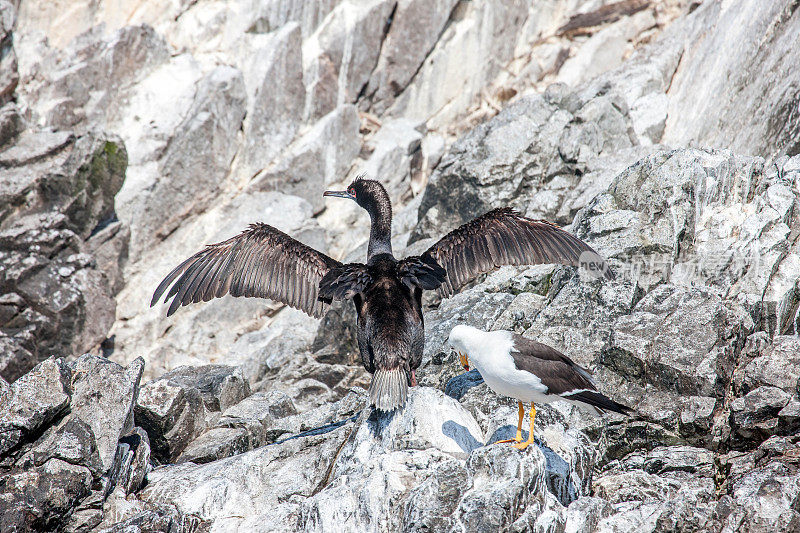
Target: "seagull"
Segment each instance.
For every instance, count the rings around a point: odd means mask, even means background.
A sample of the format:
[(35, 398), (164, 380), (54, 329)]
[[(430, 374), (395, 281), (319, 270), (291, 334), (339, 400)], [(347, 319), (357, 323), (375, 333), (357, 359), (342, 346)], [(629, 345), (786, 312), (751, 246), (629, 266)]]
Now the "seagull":
[[(510, 331), (502, 330), (488, 332), (463, 324), (454, 327), (449, 334), (448, 345), (459, 354), (461, 363), (467, 371), (471, 360), (489, 387), (498, 394), (514, 398), (518, 404), (518, 425), (515, 439), (502, 440), (497, 442), (513, 442), (518, 449), (523, 450), (533, 442), (535, 411), (534, 403), (550, 403), (556, 400), (565, 400), (583, 408), (590, 406), (600, 413), (608, 411), (629, 415), (633, 410), (597, 392), (596, 384), (589, 372), (555, 349)], [(530, 426), (528, 440), (523, 442), (521, 431), (524, 415), (523, 402), (530, 402)]]
[(417, 385), (416, 370), (421, 363), (424, 346), (424, 323), (421, 300), (423, 290), (436, 290), (442, 298), (452, 296), (477, 276), (504, 265), (556, 263), (578, 266), (590, 258), (590, 264), (610, 280), (615, 277), (604, 261), (589, 245), (549, 222), (529, 219), (509, 208), (494, 209), (448, 233), (421, 255), (396, 259), (392, 252), (391, 237), (392, 209), (388, 194), (379, 181), (357, 178), (343, 191), (324, 191), (324, 196), (350, 199), (368, 212), (371, 222), (366, 263), (342, 263), (264, 223), (256, 223), (240, 234), (225, 241), (209, 245), (174, 268), (157, 287), (151, 301), (152, 307), (166, 291), (165, 302), (170, 301), (167, 317), (181, 306), (224, 296), (269, 298), (301, 310), (314, 317), (321, 317), (333, 300), (353, 300), (357, 313), (357, 338), (361, 360), (365, 369), (374, 375), (369, 390), (371, 405), (382, 411), (392, 411), (405, 405), (409, 386)]

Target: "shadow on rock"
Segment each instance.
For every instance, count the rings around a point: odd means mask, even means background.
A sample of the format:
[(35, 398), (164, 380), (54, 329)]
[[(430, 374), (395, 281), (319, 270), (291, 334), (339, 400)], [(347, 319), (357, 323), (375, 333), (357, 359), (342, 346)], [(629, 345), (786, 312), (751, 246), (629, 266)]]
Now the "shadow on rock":
[(468, 390), (483, 383), (483, 379), (479, 372), (475, 369), (471, 370), (471, 371), (455, 376), (448, 381), (445, 387), (445, 394), (457, 400), (459, 400), (466, 394)]
[(398, 409), (388, 412), (379, 410), (371, 407), (367, 407), (371, 410), (367, 420), (367, 425), (373, 437), (379, 437), (394, 419), (397, 414), (400, 410)]
[(300, 438), (325, 434), (330, 432), (350, 422), (354, 422), (358, 419), (359, 415), (357, 414), (342, 420), (304, 431), (290, 436), (284, 439), (279, 440), (267, 445), (272, 445), (281, 444), (287, 441)]
[(468, 428), (451, 420), (449, 420), (442, 424), (442, 433), (446, 436), (454, 440), (465, 453), (469, 453), (484, 445), (472, 435)]

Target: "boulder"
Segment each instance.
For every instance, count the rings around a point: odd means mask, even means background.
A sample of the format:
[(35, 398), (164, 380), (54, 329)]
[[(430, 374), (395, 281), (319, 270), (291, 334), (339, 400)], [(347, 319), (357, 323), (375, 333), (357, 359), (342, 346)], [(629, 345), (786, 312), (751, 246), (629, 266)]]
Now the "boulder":
[(113, 466), (119, 440), (133, 429), (134, 407), (145, 362), (139, 357), (125, 368), (104, 358), (87, 354), (70, 364), (72, 375), (70, 407), (70, 415), (88, 425), (95, 438), (104, 475)]
[(0, 400), (0, 456), (6, 455), (25, 439), (36, 434), (67, 410), (70, 403), (72, 371), (61, 359), (49, 358), (39, 364), (31, 371), (10, 385), (5, 385)]
[(250, 394), (249, 384), (242, 377), (241, 370), (226, 365), (207, 365), (202, 367), (180, 367), (143, 386), (139, 392), (135, 410), (136, 424), (142, 427), (148, 434), (154, 458), (163, 463), (171, 462), (177, 458), (188, 444), (208, 427), (211, 417), (237, 403)]
[(3, 530), (9, 531), (44, 530), (55, 530), (79, 500), (89, 494), (92, 481), (92, 476), (88, 468), (72, 464), (56, 458), (52, 458), (42, 465), (33, 469), (3, 476), (0, 491), (0, 524)]

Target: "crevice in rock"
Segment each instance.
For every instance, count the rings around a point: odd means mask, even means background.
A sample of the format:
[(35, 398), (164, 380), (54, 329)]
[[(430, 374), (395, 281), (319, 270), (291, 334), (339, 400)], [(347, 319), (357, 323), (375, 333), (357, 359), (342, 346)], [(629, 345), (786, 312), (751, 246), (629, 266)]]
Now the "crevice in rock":
[(370, 70), (370, 74), (360, 89), (354, 101), (356, 105), (366, 97), (366, 91), (380, 61), (388, 35), (391, 29), (395, 14), (398, 6), (398, 2), (395, 2), (388, 16), (383, 29), (381, 41), (379, 47), (379, 51), (376, 56), (375, 63)]
[(394, 88), (394, 96), (396, 97), (402, 94), (414, 81), (430, 56), (437, 47), (443, 35), (450, 27), (453, 22), (453, 15), (459, 7), (460, 1), (455, 3), (448, 16), (447, 20), (440, 31), (439, 34), (433, 44), (427, 52), (418, 66), (407, 82), (401, 87)]
[(353, 421), (352, 426), (348, 435), (337, 448), (331, 459), (325, 475), (316, 488), (312, 491), (311, 496), (315, 495), (324, 489), (330, 482), (337, 462), (345, 446), (354, 442), (356, 433), (368, 416), (371, 409), (367, 404), (358, 415), (351, 417), (344, 422)]

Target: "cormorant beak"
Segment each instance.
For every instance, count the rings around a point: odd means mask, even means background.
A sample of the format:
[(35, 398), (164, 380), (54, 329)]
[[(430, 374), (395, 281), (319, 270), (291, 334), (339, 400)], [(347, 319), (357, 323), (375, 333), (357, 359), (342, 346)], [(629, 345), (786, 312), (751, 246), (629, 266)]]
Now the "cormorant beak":
[(470, 369), (468, 360), (467, 355), (460, 352), (457, 353), (459, 353), (460, 361), (465, 371), (469, 371)]
[(355, 196), (346, 191), (325, 191), (322, 196), (329, 197), (333, 197), (344, 198), (354, 200), (356, 199)]

